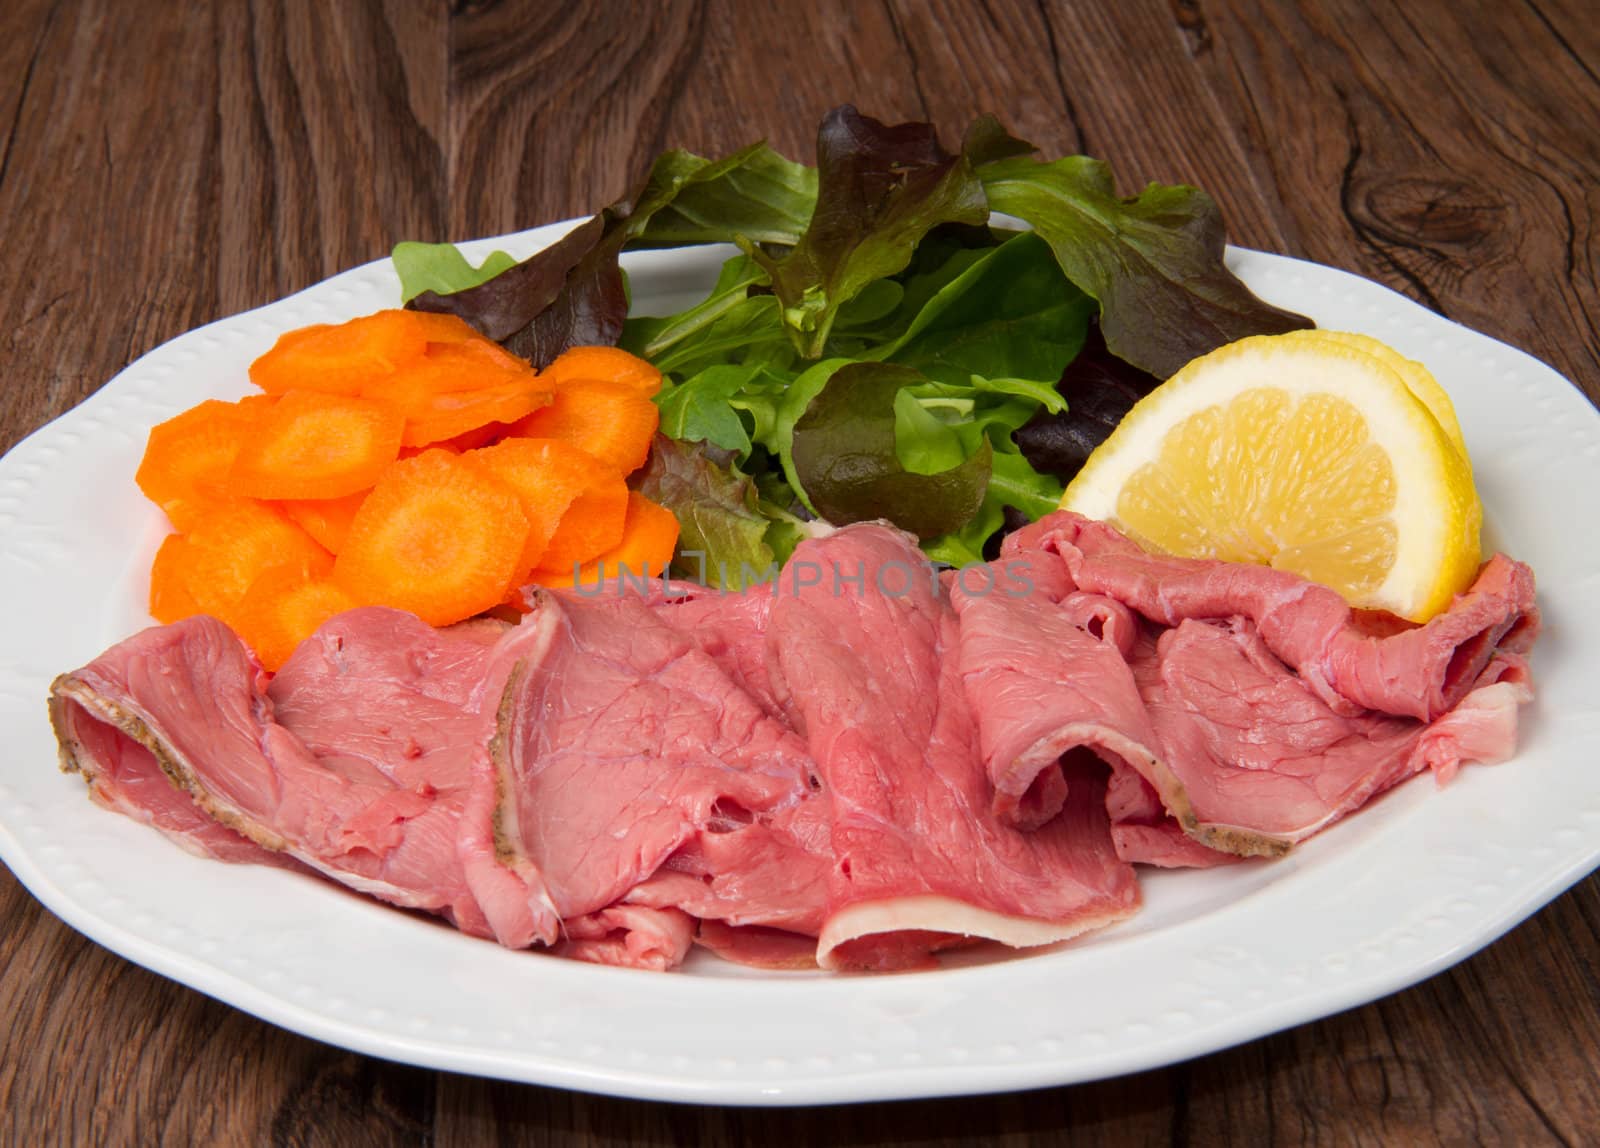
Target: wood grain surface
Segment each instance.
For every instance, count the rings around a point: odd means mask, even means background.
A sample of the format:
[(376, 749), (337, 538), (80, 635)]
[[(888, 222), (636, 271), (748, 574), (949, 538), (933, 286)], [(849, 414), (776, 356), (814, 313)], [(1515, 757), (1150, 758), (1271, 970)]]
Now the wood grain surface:
[[(520, 4), (431, 0), (80, 0), (0, 2), (0, 363), (0, 449), (73, 406), (143, 352), (196, 325), (259, 305), (386, 252), (396, 240), (473, 238), (585, 213), (618, 194), (663, 145), (716, 153), (760, 136), (804, 159), (821, 112), (845, 100), (882, 119), (932, 118), (952, 139), (973, 115), (990, 109), (1049, 153), (1085, 151), (1110, 160), (1127, 190), (1154, 179), (1200, 183), (1222, 202), (1234, 241), (1350, 269), (1542, 358), (1600, 398), (1600, 20), (1591, 0), (1472, 0), (1366, 5), (1347, 0), (1133, 0), (1100, 4), (991, 0), (739, 0)], [(1096, 1084), (1004, 1096), (774, 1112), (624, 1102), (430, 1072), (371, 1060), (286, 1033), (129, 964), (67, 930), (0, 869), (0, 1140), (9, 1143), (864, 1144), (1591, 1143), (1600, 1135), (1600, 881), (1592, 877), (1484, 952), (1420, 986), (1363, 1008), (1184, 1065)]]

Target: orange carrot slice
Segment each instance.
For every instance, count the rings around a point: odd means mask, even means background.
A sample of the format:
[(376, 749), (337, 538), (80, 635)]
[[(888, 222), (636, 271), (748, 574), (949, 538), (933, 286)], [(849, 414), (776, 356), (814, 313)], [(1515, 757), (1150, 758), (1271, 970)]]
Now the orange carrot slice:
[(342, 548), (352, 520), (368, 493), (365, 489), (336, 499), (284, 500), (276, 504), (292, 521), (304, 529), (323, 547), (336, 554)]
[(560, 440), (513, 438), (465, 453), (462, 460), (494, 475), (516, 492), (530, 524), (519, 574), (519, 585), (540, 561), (573, 501), (591, 490), (605, 491), (612, 499), (619, 478), (610, 468), (584, 451)]
[(570, 577), (575, 567), (592, 560), (619, 544), (623, 537), (628, 506), (628, 490), (621, 478), (614, 475), (589, 488), (572, 500), (547, 544), (536, 570), (553, 575)]
[(234, 492), (245, 496), (269, 499), (310, 499), (343, 497), (371, 487), (399, 452), (405, 420), (399, 409), (377, 400), (308, 391), (290, 391), (259, 419), (240, 449), (229, 478)]
[(639, 390), (625, 383), (578, 379), (557, 388), (552, 402), (518, 422), (513, 432), (523, 436), (561, 439), (587, 450), (625, 476), (645, 463), (659, 420), (659, 412), (654, 403)]
[(159, 623), (168, 624), (204, 612), (188, 588), (188, 567), (191, 560), (186, 536), (180, 534), (170, 534), (162, 542), (152, 563), (149, 602), (149, 612)]
[(188, 534), (185, 583), (202, 610), (229, 622), (238, 603), (257, 578), (274, 567), (285, 566), (320, 574), (330, 570), (333, 557), (308, 534), (277, 510), (262, 503), (243, 501), (206, 514)]
[(233, 625), (266, 669), (276, 672), (302, 642), (331, 617), (359, 605), (350, 594), (329, 578), (314, 576), (294, 567), (278, 567), (265, 572), (254, 581), (234, 611)]
[(659, 391), (662, 379), (661, 371), (647, 361), (619, 348), (611, 346), (580, 346), (568, 349), (551, 362), (541, 374), (553, 388), (558, 389), (576, 380), (606, 381), (624, 384), (648, 399)]
[(334, 567), (334, 579), (360, 602), (406, 609), (433, 625), (447, 625), (486, 610), (503, 600), (518, 572), (529, 525), (515, 493), (496, 478), (444, 451), (430, 451), (391, 466), (358, 510)]
[(210, 399), (152, 428), (143, 458), (134, 478), (143, 493), (162, 508), (178, 530), (190, 529), (204, 514), (231, 500), (227, 479), (241, 445), (250, 432), (252, 415), (239, 404)]
[(530, 373), (523, 377), (513, 377), (505, 382), (475, 390), (437, 394), (406, 408), (406, 422), (402, 442), (407, 446), (419, 446), (450, 439), (491, 423), (516, 423), (550, 401), (549, 393), (537, 377)]
[(536, 571), (535, 580), (546, 586), (592, 585), (607, 579), (654, 577), (662, 577), (670, 564), (676, 547), (680, 528), (676, 517), (664, 507), (630, 490), (622, 540), (617, 545), (574, 571), (569, 569), (563, 576), (544, 570)]
[(395, 402), (404, 407), (424, 402), (435, 395), (480, 390), (519, 380), (530, 383), (539, 376), (528, 364), (509, 355), (496, 345), (480, 338), (470, 342), (429, 344), (427, 352), (401, 370), (364, 388), (363, 394)]
[(421, 358), (427, 347), (430, 324), (418, 318), (418, 313), (401, 310), (388, 310), (336, 325), (315, 325), (288, 332), (250, 366), (250, 378), (267, 393), (282, 394), (294, 389), (349, 394), (356, 393)]

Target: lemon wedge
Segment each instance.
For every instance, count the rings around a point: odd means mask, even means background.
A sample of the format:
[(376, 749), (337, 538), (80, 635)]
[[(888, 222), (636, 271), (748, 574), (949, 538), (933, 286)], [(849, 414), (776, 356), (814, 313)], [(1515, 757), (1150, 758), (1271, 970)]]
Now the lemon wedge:
[(1290, 340), (1334, 342), (1361, 351), (1378, 359), (1397, 374), (1416, 397), (1426, 406), (1459, 451), (1466, 457), (1467, 449), (1457, 416), (1448, 394), (1424, 364), (1406, 357), (1382, 341), (1367, 335), (1351, 332), (1317, 329), (1289, 332), (1281, 337)]
[[(1384, 609), (1416, 622), (1440, 612), (1470, 582), (1480, 563), (1481, 508), (1449, 398), (1429, 374), (1427, 394), (1417, 394), (1394, 362), (1409, 362), (1385, 347), (1383, 354), (1345, 340), (1298, 333), (1242, 339), (1193, 361), (1135, 405), (1067, 487), (1061, 507), (1113, 523), (1148, 548), (1169, 553), (1272, 565), (1333, 587), (1357, 607)], [(1435, 403), (1455, 430), (1453, 436), (1434, 410)]]

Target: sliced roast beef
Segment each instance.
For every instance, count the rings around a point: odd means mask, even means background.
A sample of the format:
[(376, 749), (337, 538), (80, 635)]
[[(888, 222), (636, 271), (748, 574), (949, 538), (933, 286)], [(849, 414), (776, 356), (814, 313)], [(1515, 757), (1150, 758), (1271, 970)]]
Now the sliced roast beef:
[(818, 962), (828, 968), (894, 968), (924, 963), (934, 949), (985, 937), (1022, 947), (1060, 940), (1126, 917), (1140, 901), (1132, 869), (1114, 854), (1104, 804), (1104, 768), (1093, 762), (1068, 774), (1059, 814), (1032, 832), (1021, 831), (998, 818), (959, 668), (957, 619), (913, 541), (898, 531), (869, 523), (801, 543), (781, 575), (768, 631), (778, 675), (775, 685), (797, 729), (802, 730), (824, 781), (834, 862), (828, 880), (828, 915), (818, 946)]
[[(459, 754), (467, 752), (419, 728), (405, 740), (388, 729), (395, 716), (365, 708), (346, 713), (349, 742), (361, 750), (320, 757), (294, 729), (280, 721), (266, 676), (237, 637), (215, 618), (198, 617), (137, 634), (52, 686), (52, 705), (67, 767), (83, 772), (95, 785), (114, 775), (124, 746), (110, 731), (147, 749), (168, 778), (188, 795), (194, 807), (266, 850), (280, 852), (341, 883), (401, 906), (441, 913), (469, 932), (486, 931), (457, 859), (455, 821), (464, 792)], [(393, 610), (351, 611), (322, 631), (324, 645), (285, 669), (289, 713), (306, 714), (295, 702), (303, 690), (337, 697), (344, 668), (330, 649), (379, 646), (416, 667), (411, 686), (423, 693), (431, 664), (468, 683), (480, 680), (488, 646), (478, 634), (460, 637)], [(149, 811), (167, 807), (150, 786)], [(86, 738), (83, 733), (89, 720), (107, 727)]]
[(689, 915), (675, 908), (658, 909), (634, 905), (616, 905), (564, 921), (566, 939), (556, 948), (559, 954), (592, 963), (662, 971), (675, 968), (681, 963), (694, 942), (695, 923)]
[(1011, 558), (1037, 548), (1060, 554), (1079, 588), (1104, 594), (1169, 627), (1188, 619), (1250, 618), (1268, 647), (1297, 672), (1325, 703), (1350, 714), (1364, 708), (1428, 721), (1449, 711), (1472, 689), (1498, 646), (1517, 651), (1530, 647), (1538, 627), (1532, 571), (1499, 553), (1486, 562), (1473, 585), (1444, 612), (1421, 626), (1401, 626), (1379, 637), (1359, 623), (1340, 595), (1291, 573), (1258, 566), (1148, 554), (1109, 526), (1060, 511), (1006, 538), (1002, 556)]
[[(500, 869), (535, 877), (562, 919), (570, 921), (625, 902), (661, 910), (682, 908), (741, 924), (805, 925), (819, 920), (821, 862), (791, 829), (800, 819), (796, 807), (813, 797), (814, 767), (803, 743), (730, 678), (697, 643), (659, 620), (648, 600), (634, 594), (592, 599), (540, 591), (529, 597), (533, 611), (522, 625), (547, 637), (512, 656), (483, 784), (492, 797), (493, 837)], [(762, 863), (775, 854), (783, 866)], [(674, 872), (689, 878), (674, 885)]]
[(770, 714), (779, 717), (781, 710), (773, 689), (765, 634), (773, 602), (773, 585), (761, 582), (740, 593), (724, 593), (714, 589), (673, 583), (671, 594), (655, 593), (648, 598), (657, 619), (694, 641), (740, 687), (757, 699)]
[(961, 571), (947, 581), (959, 622), (959, 666), (994, 794), (994, 812), (1004, 821), (1023, 829), (1035, 829), (1057, 815), (1066, 799), (1066, 784), (1058, 762), (1075, 747), (1091, 747), (1112, 766), (1148, 774), (1161, 768), (1155, 737), (1118, 636), (1131, 648), (1136, 625), (1123, 606), (1109, 599), (1077, 593), (1060, 557), (1045, 550)]
[(61, 679), (62, 691), (51, 695), (51, 712), (59, 742), (62, 767), (84, 775), (93, 801), (157, 829), (187, 851), (206, 858), (231, 862), (268, 864), (299, 868), (291, 857), (268, 849), (216, 820), (167, 774), (157, 754), (166, 752), (141, 721), (109, 699), (94, 697), (89, 706), (78, 700), (89, 688)]

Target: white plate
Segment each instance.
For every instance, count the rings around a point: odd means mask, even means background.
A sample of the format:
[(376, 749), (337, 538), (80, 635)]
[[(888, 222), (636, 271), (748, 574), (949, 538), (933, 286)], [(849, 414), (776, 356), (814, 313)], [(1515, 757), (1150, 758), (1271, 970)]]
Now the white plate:
[[(1600, 647), (1600, 563), (1591, 493), (1600, 489), (1600, 418), (1574, 387), (1533, 358), (1446, 321), (1376, 284), (1313, 264), (1236, 249), (1229, 262), (1262, 297), (1309, 314), (1324, 326), (1365, 331), (1426, 362), (1455, 394), (1496, 544), (1536, 567), (1547, 628), (1534, 660), (1540, 687), (1519, 757), (1501, 767), (1471, 767), (1442, 792), (1422, 777), (1280, 860), (1219, 871), (1147, 874), (1147, 908), (1124, 926), (1041, 954), (891, 977), (748, 973), (701, 955), (679, 976), (600, 968), (499, 948), (304, 876), (197, 860), (145, 827), (90, 805), (81, 780), (58, 773), (44, 706), (48, 682), (144, 625), (148, 561), (165, 525), (131, 481), (149, 426), (205, 398), (245, 394), (245, 366), (284, 330), (395, 305), (398, 285), (387, 260), (352, 270), (281, 302), (189, 333), (143, 357), (75, 410), (31, 436), (0, 461), (0, 594), (10, 618), (0, 661), (0, 856), (39, 899), (77, 930), (130, 959), (279, 1025), (334, 1044), (418, 1065), (641, 1098), (760, 1104), (802, 1104), (999, 1091), (1098, 1078), (1175, 1062), (1368, 1001), (1455, 964), (1531, 913), (1600, 863), (1600, 713), (1592, 673)], [(630, 255), (631, 286), (642, 309), (675, 309), (709, 286), (720, 251)], [(571, 225), (558, 225), (467, 247), (475, 259), (495, 246), (526, 256)]]

